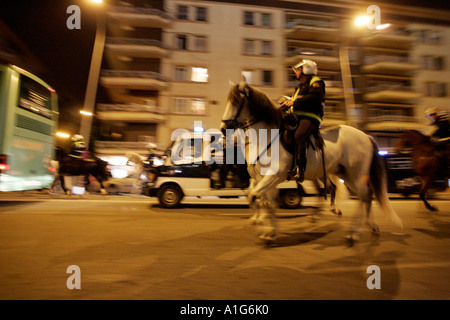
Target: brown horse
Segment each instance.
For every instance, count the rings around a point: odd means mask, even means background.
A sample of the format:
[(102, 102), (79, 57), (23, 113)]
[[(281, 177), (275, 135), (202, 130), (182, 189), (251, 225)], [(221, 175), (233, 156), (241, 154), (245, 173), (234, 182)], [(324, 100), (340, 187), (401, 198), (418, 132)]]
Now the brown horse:
[(447, 168), (448, 162), (448, 150), (445, 150), (442, 146), (440, 147), (427, 136), (415, 130), (406, 130), (401, 135), (400, 140), (397, 146), (400, 151), (404, 150), (408, 148), (411, 149), (411, 157), (412, 159), (414, 172), (421, 176), (422, 180), (422, 184), (419, 193), (421, 199), (424, 203), (427, 209), (431, 211), (437, 211), (436, 207), (430, 205), (426, 199), (426, 195), (434, 180), (435, 181), (439, 178), (448, 177), (448, 172)]
[(107, 162), (95, 157), (89, 161), (73, 157), (65, 153), (63, 149), (57, 146), (56, 151), (56, 159), (58, 162), (58, 166), (57, 175), (53, 184), (52, 189), (54, 188), (57, 179), (59, 178), (62, 189), (66, 194), (70, 194), (65, 185), (64, 176), (76, 176), (80, 175), (84, 176), (85, 186), (89, 186), (89, 175), (92, 175), (99, 183), (101, 187), (101, 193), (106, 195), (106, 191), (102, 182), (108, 180), (109, 176), (109, 172), (107, 168)]

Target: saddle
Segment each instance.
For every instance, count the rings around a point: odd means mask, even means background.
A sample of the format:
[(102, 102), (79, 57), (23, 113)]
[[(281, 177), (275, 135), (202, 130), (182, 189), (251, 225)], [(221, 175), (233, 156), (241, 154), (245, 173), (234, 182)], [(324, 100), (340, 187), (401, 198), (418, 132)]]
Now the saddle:
[[(299, 119), (295, 114), (291, 113), (287, 115), (283, 114), (280, 129), (280, 139), (281, 143), (286, 150), (293, 155), (293, 159), (291, 165), (291, 171), (294, 170), (297, 165), (297, 157), (295, 156), (296, 148), (296, 144), (294, 135), (297, 128), (299, 124)], [(312, 147), (311, 148), (316, 151), (321, 151), (323, 171), (325, 183), (325, 190), (326, 188), (326, 173), (325, 169), (324, 148), (325, 145), (319, 129), (317, 129), (308, 137), (307, 142), (306, 148)]]

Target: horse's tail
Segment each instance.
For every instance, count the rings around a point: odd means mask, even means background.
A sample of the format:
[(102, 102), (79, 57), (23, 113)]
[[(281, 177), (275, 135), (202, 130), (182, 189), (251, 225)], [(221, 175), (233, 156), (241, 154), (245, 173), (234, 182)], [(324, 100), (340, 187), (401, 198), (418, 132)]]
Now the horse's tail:
[(370, 181), (372, 188), (374, 192), (375, 198), (383, 211), (388, 214), (389, 217), (394, 223), (397, 227), (403, 228), (402, 222), (398, 215), (392, 207), (389, 200), (387, 189), (388, 184), (387, 181), (387, 173), (386, 166), (384, 160), (378, 153), (379, 149), (374, 139), (370, 136), (373, 146), (373, 155), (372, 162), (370, 170)]

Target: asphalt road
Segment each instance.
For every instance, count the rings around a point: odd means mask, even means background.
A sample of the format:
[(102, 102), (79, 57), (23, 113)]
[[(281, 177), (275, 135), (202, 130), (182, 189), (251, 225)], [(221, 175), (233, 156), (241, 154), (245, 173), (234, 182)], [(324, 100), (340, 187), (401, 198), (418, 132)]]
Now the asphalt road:
[[(296, 210), (278, 210), (280, 234), (274, 246), (265, 246), (255, 237), (254, 227), (248, 224), (249, 210), (245, 205), (192, 204), (173, 210), (159, 208), (154, 200), (139, 196), (130, 197), (94, 196), (47, 196), (36, 194), (22, 193), (17, 200), (11, 195), (0, 202), (0, 299), (72, 299), (181, 300), (244, 300), (365, 299), (369, 300), (390, 299), (450, 299), (449, 275), (450, 200), (437, 200), (431, 201), (441, 210), (434, 214), (428, 213), (417, 198), (390, 200), (405, 225), (402, 230), (397, 229), (374, 204), (374, 214), (381, 231), (379, 237), (366, 232), (362, 234), (360, 241), (350, 247), (344, 238), (358, 204), (354, 199), (341, 202), (343, 216), (339, 217), (327, 212), (317, 214), (317, 198), (305, 199), (303, 208)], [(379, 284), (380, 288), (368, 289), (368, 278), (376, 275), (370, 282)], [(68, 289), (68, 278), (72, 284), (78, 283), (80, 288)], [(379, 272), (374, 272), (369, 266), (379, 266)], [(69, 267), (78, 266), (78, 273)]]

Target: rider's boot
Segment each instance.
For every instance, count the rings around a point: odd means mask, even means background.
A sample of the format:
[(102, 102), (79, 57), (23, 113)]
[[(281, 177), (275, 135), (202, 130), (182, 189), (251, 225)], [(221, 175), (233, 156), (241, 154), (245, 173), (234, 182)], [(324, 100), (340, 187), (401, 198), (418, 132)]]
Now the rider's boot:
[(302, 147), (303, 146), (298, 146), (297, 157), (297, 171), (296, 180), (297, 182), (302, 183), (304, 180), (304, 175), (306, 167), (306, 148)]

